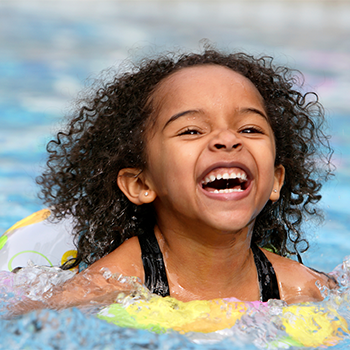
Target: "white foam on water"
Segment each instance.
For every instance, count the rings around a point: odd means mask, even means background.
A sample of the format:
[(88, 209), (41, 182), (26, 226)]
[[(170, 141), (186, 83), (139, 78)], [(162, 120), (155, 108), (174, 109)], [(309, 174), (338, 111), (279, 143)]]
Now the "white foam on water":
[[(267, 303), (247, 303), (247, 310), (241, 319), (231, 328), (209, 333), (188, 333), (184, 335), (174, 332), (159, 335), (146, 331), (118, 327), (98, 319), (94, 315), (105, 305), (92, 303), (90, 307), (85, 307), (80, 310), (73, 308), (61, 311), (47, 310), (38, 311), (14, 318), (9, 318), (11, 312), (20, 301), (46, 301), (49, 297), (52, 290), (74, 276), (71, 271), (63, 271), (58, 268), (29, 265), (15, 274), (5, 271), (0, 271), (0, 335), (1, 342), (0, 349), (54, 349), (59, 350), (84, 348), (84, 350), (101, 349), (185, 349), (189, 350), (196, 349), (220, 350), (236, 348), (245, 349), (295, 349), (300, 348), (289, 341), (285, 329), (282, 323), (282, 316), (287, 307), (285, 302), (277, 300), (271, 300)], [(309, 308), (314, 312), (328, 312), (328, 318), (333, 321), (343, 317), (350, 326), (350, 257), (346, 257), (343, 262), (330, 273), (338, 282), (339, 288), (332, 290), (324, 288), (321, 291), (325, 297), (324, 301), (316, 303), (298, 304), (302, 308)], [(147, 300), (160, 297), (153, 295), (133, 278), (113, 275), (107, 270), (102, 271), (106, 279), (117, 278), (119, 282), (134, 286), (133, 294), (127, 295), (123, 294), (119, 296), (117, 301), (126, 307), (140, 300)], [(330, 348), (334, 349), (348, 349), (350, 344), (349, 333), (343, 332), (343, 340)], [(303, 317), (290, 313), (290, 321), (299, 322)], [(94, 293), (93, 289), (85, 293)], [(227, 311), (223, 310), (223, 318)]]

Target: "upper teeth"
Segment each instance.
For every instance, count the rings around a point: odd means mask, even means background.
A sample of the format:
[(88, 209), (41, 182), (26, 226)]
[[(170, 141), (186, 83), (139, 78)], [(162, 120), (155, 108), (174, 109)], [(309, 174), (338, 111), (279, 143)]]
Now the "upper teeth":
[(204, 180), (201, 182), (205, 185), (216, 180), (217, 180), (226, 179), (224, 180), (233, 179), (239, 179), (243, 181), (246, 181), (247, 179), (247, 175), (244, 173), (235, 173), (233, 172), (229, 174), (228, 172), (224, 172), (226, 173), (214, 175), (212, 174), (208, 176), (206, 176)]

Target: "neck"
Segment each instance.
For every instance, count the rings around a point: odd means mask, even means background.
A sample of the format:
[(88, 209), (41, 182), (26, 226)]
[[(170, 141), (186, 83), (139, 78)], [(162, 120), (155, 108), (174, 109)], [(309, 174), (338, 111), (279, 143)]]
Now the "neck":
[(223, 297), (236, 297), (243, 300), (253, 300), (257, 298), (259, 293), (258, 289), (247, 294), (248, 285), (256, 285), (257, 275), (253, 257), (250, 247), (252, 227), (247, 227), (238, 232), (219, 232), (200, 228), (191, 232), (178, 229), (166, 229), (157, 225), (155, 232), (163, 254), (170, 286), (173, 290), (172, 294), (182, 300), (193, 299), (188, 295), (193, 293), (193, 298), (208, 299)]

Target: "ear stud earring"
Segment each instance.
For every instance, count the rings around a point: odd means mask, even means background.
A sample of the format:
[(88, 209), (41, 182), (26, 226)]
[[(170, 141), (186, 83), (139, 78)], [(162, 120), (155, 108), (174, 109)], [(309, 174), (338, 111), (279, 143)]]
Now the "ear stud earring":
[(274, 189), (273, 192), (277, 193), (277, 189)]
[(148, 194), (150, 193), (146, 192), (145, 191), (144, 196), (148, 196)]

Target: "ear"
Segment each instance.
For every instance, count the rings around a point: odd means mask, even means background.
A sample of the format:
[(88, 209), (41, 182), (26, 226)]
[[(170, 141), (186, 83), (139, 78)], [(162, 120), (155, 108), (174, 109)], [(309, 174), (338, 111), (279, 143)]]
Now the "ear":
[(270, 200), (273, 202), (276, 202), (280, 197), (280, 191), (284, 183), (285, 175), (285, 168), (282, 166), (284, 165), (279, 165), (275, 167), (274, 176), (274, 184), (273, 189), (270, 196)]
[(136, 168), (125, 168), (120, 170), (118, 174), (117, 183), (120, 189), (133, 204), (140, 205), (153, 202), (157, 195), (154, 190), (152, 190), (145, 179), (143, 172)]

